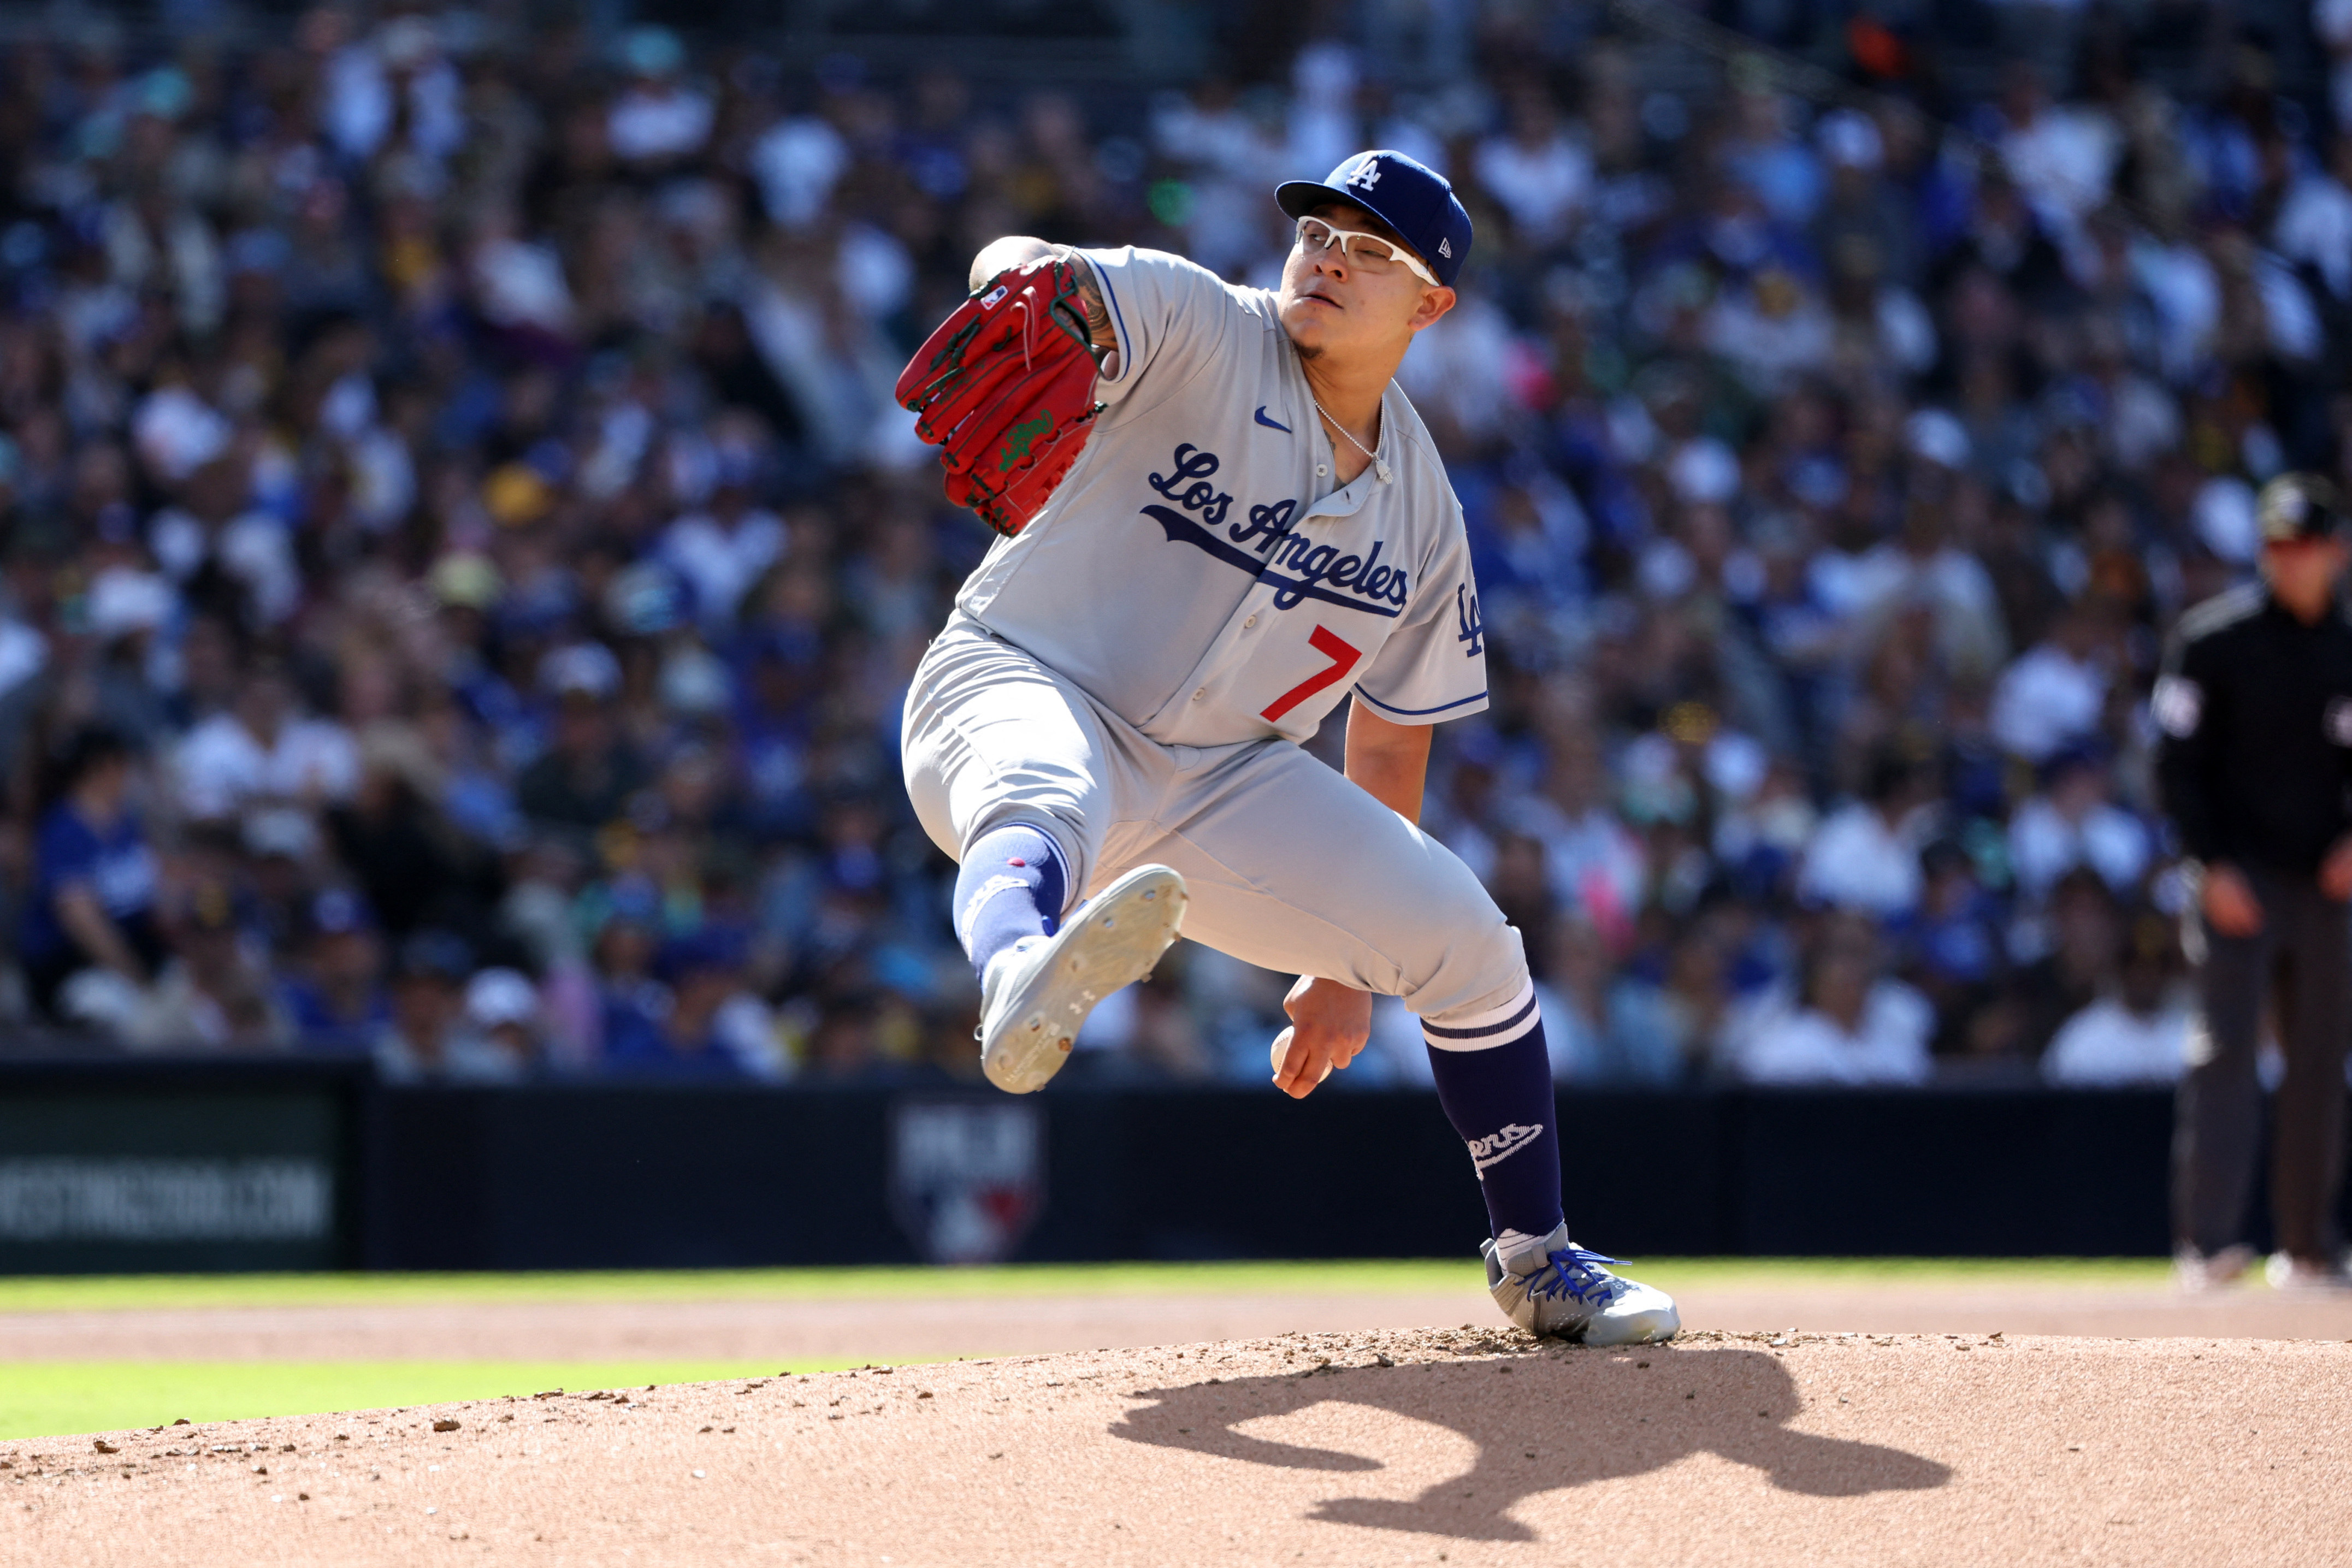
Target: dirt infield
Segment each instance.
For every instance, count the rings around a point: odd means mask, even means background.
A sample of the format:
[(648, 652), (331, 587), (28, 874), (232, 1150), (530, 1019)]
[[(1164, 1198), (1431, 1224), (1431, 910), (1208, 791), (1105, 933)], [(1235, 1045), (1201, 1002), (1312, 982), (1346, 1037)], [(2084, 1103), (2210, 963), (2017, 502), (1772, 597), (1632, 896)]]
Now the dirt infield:
[(2352, 1561), (2340, 1501), (2352, 1485), (2352, 1346), (2338, 1343), (1697, 1333), (1677, 1345), (1609, 1353), (1481, 1330), (1297, 1335), (1142, 1351), (1081, 1354), (216, 1426), (0, 1444), (0, 1537), (10, 1561), (47, 1563), (854, 1563), (857, 1564), (1558, 1563), (1565, 1553), (1644, 1564), (2067, 1563), (2330, 1563)]
[[(639, 1360), (662, 1358), (837, 1364), (845, 1360), (892, 1362), (1115, 1348), (1267, 1336), (1294, 1331), (1349, 1332), (1498, 1321), (1472, 1264), (1457, 1291), (1377, 1291), (1316, 1295), (1291, 1291), (970, 1297), (927, 1296), (916, 1279), (904, 1297), (602, 1302), (598, 1301), (88, 1310), (0, 1312), (0, 1361)], [(2296, 1300), (2255, 1286), (2190, 1299), (2161, 1288), (2121, 1289), (2001, 1283), (1830, 1283), (1803, 1287), (1720, 1286), (1677, 1291), (1686, 1324), (1695, 1329), (2042, 1333), (2155, 1337), (2346, 1339), (2352, 1336), (2352, 1301)]]

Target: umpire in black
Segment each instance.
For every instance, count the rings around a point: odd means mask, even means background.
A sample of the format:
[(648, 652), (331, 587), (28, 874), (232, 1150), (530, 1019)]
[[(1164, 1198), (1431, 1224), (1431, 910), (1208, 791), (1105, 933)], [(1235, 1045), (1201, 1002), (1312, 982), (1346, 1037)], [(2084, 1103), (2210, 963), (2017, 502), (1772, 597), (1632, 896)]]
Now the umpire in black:
[(2263, 580), (2208, 600), (2181, 616), (2150, 704), (2161, 737), (2156, 768), (2164, 803), (2195, 871), (2186, 943), (2197, 973), (2201, 1006), (2178, 1099), (2172, 1190), (2178, 1279), (2189, 1289), (2228, 1282), (2252, 1261), (2242, 1238), (2263, 1114), (2256, 1057), (2265, 997), (2272, 998), (2286, 1066), (2274, 1107), (2272, 1195), (2276, 1249), (2266, 1274), (2280, 1288), (2343, 1289), (2347, 1280), (2332, 1215), (2343, 1168), (2347, 1047), (2352, 1038), (2352, 629), (2337, 593), (2352, 549), (2341, 500), (2324, 479), (2291, 474), (2266, 484), (2257, 501)]

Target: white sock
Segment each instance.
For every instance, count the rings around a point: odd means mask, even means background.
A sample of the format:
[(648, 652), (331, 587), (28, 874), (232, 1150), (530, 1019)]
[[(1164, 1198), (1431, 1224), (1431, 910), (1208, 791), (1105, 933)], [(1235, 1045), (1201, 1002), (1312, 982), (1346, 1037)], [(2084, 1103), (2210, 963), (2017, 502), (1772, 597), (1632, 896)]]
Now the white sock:
[(1497, 1255), (1507, 1262), (1512, 1259), (1541, 1246), (1549, 1238), (1532, 1236), (1507, 1227), (1496, 1239)]

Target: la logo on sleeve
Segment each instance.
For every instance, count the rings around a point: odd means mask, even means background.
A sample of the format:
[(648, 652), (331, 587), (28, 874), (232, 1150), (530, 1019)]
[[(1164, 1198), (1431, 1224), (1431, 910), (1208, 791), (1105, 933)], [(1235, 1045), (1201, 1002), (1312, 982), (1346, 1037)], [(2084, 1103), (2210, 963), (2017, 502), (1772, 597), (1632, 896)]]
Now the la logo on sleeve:
[(1465, 657), (1475, 656), (1483, 652), (1484, 627), (1477, 596), (1471, 591), (1467, 584), (1457, 585), (1457, 642), (1466, 643)]

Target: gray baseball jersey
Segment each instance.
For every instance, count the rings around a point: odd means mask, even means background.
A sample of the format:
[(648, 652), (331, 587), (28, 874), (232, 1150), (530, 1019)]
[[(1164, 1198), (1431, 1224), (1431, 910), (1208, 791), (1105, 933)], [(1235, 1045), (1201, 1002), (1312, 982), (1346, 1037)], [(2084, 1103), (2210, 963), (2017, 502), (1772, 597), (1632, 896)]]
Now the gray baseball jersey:
[(1419, 725), (1474, 714), (1486, 706), (1483, 632), (1460, 507), (1423, 424), (1393, 383), (1383, 396), (1379, 460), (1346, 486), (1336, 486), (1333, 448), (1270, 292), (1230, 286), (1181, 256), (1133, 248), (1082, 252), (1099, 282), (1118, 339), (1118, 374), (1097, 382), (1104, 409), (1085, 451), (1049, 502), (1016, 538), (1001, 541), (964, 585), (957, 604), (966, 616), (1034, 655), (1148, 737), (1164, 745), (1216, 746), (1268, 737), (1306, 740), (1352, 689), (1385, 717)]

